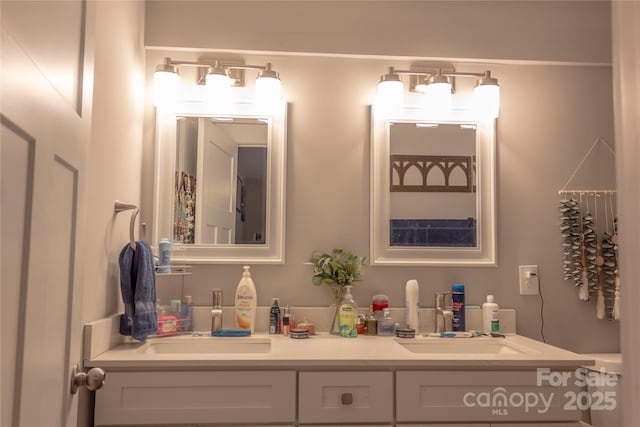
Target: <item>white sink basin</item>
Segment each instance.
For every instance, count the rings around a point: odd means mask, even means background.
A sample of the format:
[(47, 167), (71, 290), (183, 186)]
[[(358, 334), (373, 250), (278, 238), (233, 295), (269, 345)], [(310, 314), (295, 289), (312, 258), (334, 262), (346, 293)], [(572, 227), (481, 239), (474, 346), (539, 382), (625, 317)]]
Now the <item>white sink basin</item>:
[(402, 340), (396, 341), (402, 346), (411, 352), (416, 353), (453, 354), (483, 354), (512, 355), (523, 354), (527, 352), (527, 349), (522, 349), (507, 342), (502, 338), (431, 338), (419, 339), (412, 340)]
[(268, 338), (236, 337), (176, 337), (174, 338), (158, 338), (148, 342), (139, 349), (138, 352), (148, 354), (226, 354), (233, 353), (237, 354), (256, 353), (268, 353), (271, 349), (271, 340)]

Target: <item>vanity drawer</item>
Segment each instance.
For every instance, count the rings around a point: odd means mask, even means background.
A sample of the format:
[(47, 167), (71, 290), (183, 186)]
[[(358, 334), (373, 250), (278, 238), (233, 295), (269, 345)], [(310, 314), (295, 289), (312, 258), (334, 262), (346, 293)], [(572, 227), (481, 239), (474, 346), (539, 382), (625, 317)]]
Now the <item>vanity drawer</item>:
[(204, 371), (188, 371), (186, 372), (108, 372), (104, 387), (96, 392), (95, 417), (95, 425), (152, 425), (217, 424), (242, 423), (246, 424), (263, 423), (295, 423), (295, 405), (296, 375), (294, 371), (254, 371), (232, 372)]
[[(397, 371), (396, 376), (396, 410), (398, 422), (481, 422), (494, 423), (538, 421), (542, 422), (577, 421), (582, 417), (579, 410), (565, 410), (564, 406), (569, 401), (564, 392), (579, 392), (580, 388), (573, 385), (570, 380), (567, 387), (552, 387), (547, 384), (536, 385), (536, 371), (493, 372), (489, 371)], [(529, 398), (529, 406), (524, 402)]]
[(393, 421), (393, 372), (364, 372), (300, 372), (299, 377), (299, 423), (347, 423), (351, 422), (366, 423), (380, 423)]

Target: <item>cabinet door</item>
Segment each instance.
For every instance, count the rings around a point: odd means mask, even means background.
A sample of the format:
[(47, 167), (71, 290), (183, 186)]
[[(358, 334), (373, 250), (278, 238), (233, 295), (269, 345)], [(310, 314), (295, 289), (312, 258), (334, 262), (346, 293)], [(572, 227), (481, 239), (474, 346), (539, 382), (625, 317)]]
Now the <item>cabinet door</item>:
[(218, 372), (109, 372), (104, 387), (96, 392), (95, 424), (99, 426), (104, 425), (153, 425), (226, 424), (291, 423), (295, 421), (296, 376), (294, 371)]
[(393, 377), (392, 372), (300, 372), (299, 377), (299, 420), (301, 424), (316, 423), (393, 423)]
[(521, 424), (523, 423), (515, 424), (508, 423), (506, 424), (497, 424), (495, 423), (491, 424), (491, 427), (550, 427), (579, 427), (583, 426), (585, 427), (589, 425), (585, 424), (582, 424), (579, 422), (570, 422), (566, 423), (546, 423), (542, 424), (538, 423), (531, 423)]
[(494, 424), (521, 422), (577, 422), (581, 417), (580, 411), (564, 409), (567, 402), (566, 392), (572, 393), (579, 392), (580, 388), (569, 383), (566, 387), (552, 387), (547, 384), (537, 385), (536, 371), (517, 371), (509, 372), (481, 371), (398, 371), (396, 375), (396, 401), (398, 422), (432, 422), (436, 423), (451, 422), (482, 422)]
[[(492, 427), (492, 424), (476, 424), (478, 423), (470, 424), (465, 423), (463, 424), (415, 424), (397, 424), (397, 427)], [(546, 423), (545, 426), (546, 427)]]

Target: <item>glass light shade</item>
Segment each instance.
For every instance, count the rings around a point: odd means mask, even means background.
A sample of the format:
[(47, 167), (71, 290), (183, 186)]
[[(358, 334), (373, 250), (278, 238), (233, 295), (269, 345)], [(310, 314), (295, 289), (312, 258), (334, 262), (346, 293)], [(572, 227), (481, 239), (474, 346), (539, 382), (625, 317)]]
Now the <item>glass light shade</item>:
[(169, 109), (173, 108), (178, 97), (180, 80), (180, 76), (176, 72), (160, 71), (156, 71), (154, 74), (153, 99), (154, 105), (158, 108), (165, 109)]
[(385, 80), (380, 82), (379, 81), (377, 93), (376, 103), (379, 108), (386, 110), (390, 110), (401, 107), (403, 102), (403, 83), (398, 80)]
[(227, 75), (221, 74), (207, 74), (206, 79), (207, 102), (212, 104), (221, 105), (230, 102), (231, 98), (231, 87), (232, 81)]
[(255, 92), (256, 101), (260, 103), (270, 103), (279, 101), (281, 98), (281, 82), (279, 78), (275, 77), (258, 77), (256, 80), (256, 94)]
[(479, 115), (489, 118), (494, 119), (499, 116), (500, 87), (497, 85), (490, 85), (486, 84), (476, 86), (474, 90), (474, 106)]
[(429, 107), (437, 111), (450, 110), (452, 101), (451, 87), (451, 83), (439, 82), (428, 84), (425, 90), (426, 101)]

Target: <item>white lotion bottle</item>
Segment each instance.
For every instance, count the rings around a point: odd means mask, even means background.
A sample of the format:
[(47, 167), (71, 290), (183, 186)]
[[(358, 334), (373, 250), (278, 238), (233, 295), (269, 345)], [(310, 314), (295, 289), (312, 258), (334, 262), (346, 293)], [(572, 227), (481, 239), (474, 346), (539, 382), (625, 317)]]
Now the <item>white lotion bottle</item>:
[(238, 284), (235, 295), (235, 324), (238, 329), (250, 330), (253, 335), (255, 328), (257, 298), (256, 289), (249, 270), (251, 266), (244, 266), (243, 269), (242, 277)]
[(406, 282), (405, 297), (405, 318), (406, 328), (413, 329), (417, 332), (418, 330), (418, 319), (419, 289), (417, 280), (410, 280)]
[(494, 295), (488, 295), (486, 302), (482, 304), (482, 324), (483, 332), (488, 333), (495, 332), (499, 332), (499, 309), (498, 304), (494, 302)]

